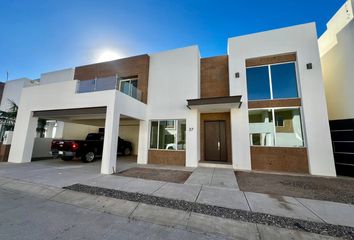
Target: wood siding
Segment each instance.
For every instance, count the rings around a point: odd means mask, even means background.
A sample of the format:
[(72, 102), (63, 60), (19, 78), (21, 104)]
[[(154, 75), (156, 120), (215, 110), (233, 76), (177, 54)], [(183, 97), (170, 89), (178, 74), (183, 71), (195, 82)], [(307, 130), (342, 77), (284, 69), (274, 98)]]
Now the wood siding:
[(228, 60), (228, 56), (216, 56), (218, 57), (202, 58), (201, 61), (201, 98), (220, 97), (229, 96), (229, 81)]
[(12, 145), (3, 145), (1, 142), (0, 145), (0, 162), (6, 162), (8, 161), (9, 153), (11, 146)]
[(6, 101), (2, 99), (4, 89), (5, 85), (5, 83), (1, 82), (0, 83), (0, 103), (1, 105), (2, 101)]
[(149, 55), (141, 55), (112, 61), (94, 64), (84, 66), (76, 67), (75, 72), (74, 79), (79, 80), (87, 80), (94, 79), (97, 77), (105, 77), (112, 76), (117, 74), (121, 78), (138, 77), (138, 84), (137, 88), (142, 92), (142, 100), (145, 104), (147, 101), (148, 87), (149, 65)]
[(160, 150), (148, 150), (148, 163), (151, 164), (155, 164), (174, 165), (185, 166), (186, 156), (186, 155), (185, 151), (178, 151)]
[(274, 64), (278, 63), (287, 62), (296, 61), (296, 54), (294, 53), (288, 53), (290, 54), (285, 54), (273, 56), (269, 56), (256, 58), (248, 59), (246, 61), (246, 67), (250, 67), (263, 65)]
[(302, 173), (309, 173), (308, 163), (307, 148), (278, 147), (261, 147), (251, 146), (251, 160), (252, 170), (269, 171), (281, 172)]
[(293, 99), (281, 99), (273, 100), (249, 101), (248, 103), (248, 107), (249, 109), (260, 108), (264, 108), (283, 107), (290, 107), (301, 106), (301, 98), (295, 98)]
[(226, 124), (226, 138), (227, 158), (227, 162), (231, 163), (232, 162), (231, 141), (231, 126), (230, 115), (229, 111), (224, 113), (202, 113), (200, 117), (200, 159), (201, 161), (205, 161), (205, 153), (204, 144), (205, 146), (204, 139), (205, 139), (204, 132), (204, 122), (207, 121), (225, 120)]

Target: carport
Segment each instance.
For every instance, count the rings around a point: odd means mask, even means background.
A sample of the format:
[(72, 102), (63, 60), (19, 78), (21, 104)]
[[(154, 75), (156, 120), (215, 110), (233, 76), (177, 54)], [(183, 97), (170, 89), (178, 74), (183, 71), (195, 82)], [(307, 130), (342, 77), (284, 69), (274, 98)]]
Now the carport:
[[(57, 139), (72, 140), (84, 140), (86, 135), (89, 133), (96, 133), (105, 129), (107, 107), (96, 107), (94, 108), (63, 109), (59, 110), (33, 111), (33, 116), (39, 119), (43, 119), (53, 121), (57, 121), (62, 124), (55, 130), (60, 132), (58, 135)], [(133, 147), (132, 154), (134, 155), (124, 159), (125, 163), (129, 158), (129, 162), (136, 162), (136, 157), (138, 150), (139, 126), (140, 121), (124, 115), (120, 115), (119, 121), (119, 136), (125, 140), (132, 142)], [(32, 158), (34, 153), (34, 152), (43, 151), (49, 151), (50, 145), (52, 138), (35, 138), (34, 147), (32, 153)]]
[[(31, 162), (34, 141), (37, 134), (36, 130), (39, 118), (52, 119), (75, 123), (104, 126), (105, 132), (103, 147), (101, 169), (101, 173), (106, 174), (111, 174), (116, 171), (117, 149), (120, 122), (121, 118), (130, 118), (138, 120), (140, 126), (146, 124), (145, 118), (146, 104), (143, 103), (117, 90), (109, 90), (85, 93), (76, 93), (77, 81), (63, 81), (55, 83), (40, 85), (23, 89), (20, 102), (8, 161), (15, 163), (22, 163)], [(73, 74), (72, 70), (64, 72), (66, 74)], [(70, 76), (64, 76), (70, 79)]]

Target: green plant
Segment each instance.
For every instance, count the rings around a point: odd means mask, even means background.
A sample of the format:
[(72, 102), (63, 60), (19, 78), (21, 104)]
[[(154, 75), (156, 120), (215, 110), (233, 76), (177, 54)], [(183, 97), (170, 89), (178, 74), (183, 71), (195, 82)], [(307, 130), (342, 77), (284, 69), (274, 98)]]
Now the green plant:
[(10, 106), (8, 110), (6, 111), (4, 111), (0, 110), (0, 123), (2, 126), (2, 131), (13, 131), (14, 129), (16, 119), (18, 111), (18, 107), (16, 103), (12, 100), (8, 99), (9, 103), (10, 101)]
[(39, 136), (40, 138), (44, 138), (45, 128), (46, 124), (46, 120), (44, 119), (38, 119), (38, 124), (36, 130), (38, 134), (39, 132)]

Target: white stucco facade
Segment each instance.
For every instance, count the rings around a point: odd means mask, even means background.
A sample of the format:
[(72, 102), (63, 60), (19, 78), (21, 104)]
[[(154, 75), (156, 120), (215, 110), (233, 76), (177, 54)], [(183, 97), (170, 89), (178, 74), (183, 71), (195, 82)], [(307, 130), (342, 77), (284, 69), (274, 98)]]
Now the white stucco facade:
[[(16, 123), (9, 161), (18, 163), (31, 161), (37, 118), (32, 116), (34, 112), (41, 111), (106, 107), (106, 113), (104, 119), (105, 134), (101, 169), (101, 173), (110, 174), (116, 170), (116, 154), (118, 134), (126, 134), (134, 130), (134, 141), (137, 146), (137, 164), (149, 164), (149, 150), (172, 151), (167, 149), (150, 149), (151, 121), (178, 120), (185, 121), (185, 150), (181, 149), (172, 150), (185, 152), (185, 167), (197, 167), (201, 160), (201, 113), (208, 113), (208, 105), (202, 108), (190, 108), (187, 104), (187, 100), (201, 99), (201, 59), (197, 45), (183, 48), (157, 53), (149, 55), (148, 90), (146, 104), (115, 89), (110, 90), (81, 93), (76, 92), (78, 80), (74, 80), (75, 69), (69, 69), (43, 74), (39, 83), (35, 86), (23, 88), (19, 104), (19, 111)], [(214, 113), (224, 111), (230, 113), (231, 130), (230, 128), (232, 160), (230, 167), (239, 170), (252, 170), (252, 160), (250, 152), (250, 130), (249, 125), (246, 68), (245, 64), (247, 59), (295, 53), (296, 57), (297, 76), (299, 96), (301, 100), (301, 116), (305, 146), (307, 153), (310, 174), (317, 175), (336, 176), (329, 129), (325, 94), (322, 79), (322, 72), (317, 43), (315, 25), (312, 23), (228, 39), (228, 47), (229, 97), (242, 95), (241, 104), (218, 105), (209, 110)], [(133, 118), (136, 124), (133, 130), (120, 130), (121, 116)], [(313, 65), (312, 70), (305, 67), (309, 62)], [(239, 73), (239, 77), (235, 78), (235, 73)], [(61, 129), (62, 135), (66, 131)]]
[(19, 104), (22, 90), (26, 83), (27, 82), (31, 80), (27, 78), (22, 78), (20, 79), (12, 80), (5, 83), (4, 89), (3, 92), (3, 96), (2, 96), (0, 109), (4, 111), (7, 111), (11, 106), (10, 101), (13, 101), (14, 103)]
[[(309, 164), (310, 173), (316, 175), (321, 175), (336, 176), (329, 127), (327, 110), (324, 89), (322, 81), (322, 71), (316, 35), (316, 28), (314, 23), (302, 25), (233, 38), (229, 39), (228, 52), (229, 56), (230, 90), (230, 95), (242, 95), (243, 103), (240, 109), (231, 111), (232, 123), (232, 136), (238, 136), (239, 141), (233, 139), (233, 161), (236, 168), (246, 169), (250, 169), (251, 163), (250, 157), (248, 128), (242, 127), (248, 125), (247, 91), (246, 68), (245, 64), (246, 60), (263, 56), (269, 56), (278, 55), (284, 53), (296, 53), (297, 59), (298, 83), (299, 95), (302, 100), (303, 125), (305, 136), (305, 144), (308, 150)], [(312, 63), (313, 69), (306, 69), (306, 63)], [(236, 71), (240, 73), (240, 78), (236, 79), (235, 76)], [(243, 140), (247, 138), (247, 142)]]
[[(19, 110), (14, 131), (14, 136), (8, 161), (16, 163), (27, 162), (31, 161), (32, 152), (34, 140), (36, 134), (37, 118), (32, 116), (34, 111), (56, 110), (81, 108), (106, 107), (107, 109), (105, 124), (106, 131), (104, 143), (101, 172), (108, 174), (115, 171), (116, 161), (116, 154), (119, 125), (119, 119), (121, 114), (138, 119), (145, 119), (145, 105), (142, 103), (115, 90), (111, 90), (89, 93), (76, 94), (76, 89), (77, 81), (73, 81), (74, 69), (68, 69), (66, 70), (54, 72), (51, 77), (57, 80), (53, 83), (47, 84), (41, 84), (37, 86), (24, 88), (22, 91), (21, 99), (19, 105)], [(58, 95), (58, 89), (62, 90)], [(46, 74), (47, 79), (49, 74)]]
[(354, 22), (353, 11), (354, 1), (350, 0), (343, 5), (327, 24), (327, 29), (318, 40), (323, 70), (323, 77), (326, 91), (326, 95), (330, 120), (350, 119), (354, 119), (354, 82), (353, 78), (354, 74), (354, 70), (353, 66), (354, 60), (354, 49), (353, 45), (354, 39)]
[(187, 99), (199, 98), (200, 80), (200, 56), (198, 46), (192, 46), (184, 48), (158, 53), (150, 55), (149, 84), (149, 89), (146, 113), (146, 119), (140, 128), (140, 133), (138, 163), (147, 163), (147, 157), (148, 145), (150, 133), (149, 128), (149, 122), (152, 120), (167, 119), (165, 120), (176, 119), (185, 119), (187, 124), (186, 141), (187, 145), (186, 150), (186, 166), (193, 167), (197, 166), (199, 159), (199, 150), (194, 146), (198, 146), (198, 113), (190, 111), (187, 107)]

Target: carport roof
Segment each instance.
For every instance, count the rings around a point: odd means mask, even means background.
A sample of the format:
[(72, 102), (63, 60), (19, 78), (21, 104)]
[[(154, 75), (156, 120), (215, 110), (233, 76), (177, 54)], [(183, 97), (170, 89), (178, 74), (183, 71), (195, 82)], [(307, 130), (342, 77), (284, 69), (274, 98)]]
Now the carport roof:
[(91, 108), (84, 108), (66, 109), (52, 110), (38, 111), (34, 111), (33, 114), (34, 117), (46, 118), (59, 117), (65, 117), (81, 115), (106, 114), (106, 107), (95, 107)]

